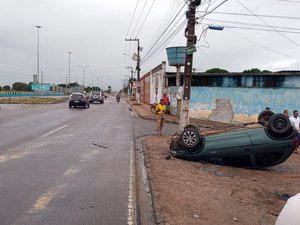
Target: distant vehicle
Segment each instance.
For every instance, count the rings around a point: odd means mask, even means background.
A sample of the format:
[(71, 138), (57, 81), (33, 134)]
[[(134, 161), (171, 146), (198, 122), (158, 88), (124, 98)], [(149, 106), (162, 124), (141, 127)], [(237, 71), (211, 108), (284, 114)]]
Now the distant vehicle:
[(274, 114), (270, 118), (264, 117), (265, 121), (256, 124), (251, 127), (241, 128), (230, 131), (208, 134), (204, 134), (199, 131), (196, 126), (190, 125), (186, 126), (182, 132), (173, 136), (171, 140), (170, 147), (171, 154), (175, 157), (185, 159), (198, 161), (201, 160), (241, 167), (262, 168), (277, 165), (287, 160), (294, 151), (299, 146), (296, 129), (290, 124), (289, 118), (282, 114)]
[(89, 99), (90, 97), (90, 103), (98, 102), (102, 104), (104, 103), (104, 94), (103, 96), (102, 91), (92, 91), (90, 94)]
[(89, 100), (84, 94), (80, 93), (72, 93), (69, 97), (69, 108), (75, 107), (79, 107), (88, 108), (89, 106)]

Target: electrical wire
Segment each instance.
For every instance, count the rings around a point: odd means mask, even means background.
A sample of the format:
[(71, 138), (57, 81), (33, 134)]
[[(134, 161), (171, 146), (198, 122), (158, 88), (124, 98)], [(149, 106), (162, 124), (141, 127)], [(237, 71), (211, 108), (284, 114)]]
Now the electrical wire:
[(126, 37), (128, 37), (129, 32), (131, 28), (133, 20), (135, 16), (136, 11), (138, 6), (139, 0), (137, 0), (133, 15), (132, 16), (130, 24), (128, 30), (126, 34)]
[(237, 2), (246, 9), (257, 18), (260, 20), (276, 32), (282, 36), (286, 39), (290, 41), (290, 42), (294, 44), (298, 47), (300, 47), (300, 45), (294, 41), (289, 38), (281, 32), (275, 29), (275, 28), (265, 21), (258, 16), (253, 13), (248, 7), (243, 4), (238, 0), (235, 1)]
[[(257, 16), (262, 18), (266, 18), (283, 19), (300, 20), (300, 17), (286, 16), (280, 16), (268, 15), (260, 14), (256, 14), (256, 16), (252, 14), (242, 13), (225, 12), (211, 12), (214, 14), (226, 15), (241, 16), (252, 17)], [(203, 11), (196, 11), (199, 12), (205, 12)]]
[(141, 26), (140, 27), (140, 28), (135, 36), (137, 37), (142, 29), (151, 11), (153, 7), (156, 0), (153, 0), (152, 4), (151, 4), (150, 8), (147, 13), (143, 21)]
[[(260, 24), (247, 23), (239, 22), (224, 20), (211, 19), (205, 18), (204, 21), (216, 23), (226, 23), (242, 25), (246, 25), (256, 27), (268, 27), (268, 26)], [(300, 28), (288, 27), (276, 26), (272, 26), (277, 29), (293, 30), (297, 31), (298, 29), (300, 32)], [(224, 25), (218, 24), (222, 26), (226, 26), (227, 28), (227, 25)]]
[[(167, 36), (164, 40), (159, 43), (153, 51), (141, 60), (141, 65), (143, 64), (152, 57), (156, 55), (160, 52), (160, 50), (164, 49), (166, 46), (173, 38), (178, 32), (182, 30), (186, 22), (184, 20), (183, 22), (179, 24), (175, 30)], [(172, 31), (171, 29), (170, 32)]]
[(278, 51), (270, 48), (259, 43), (253, 41), (245, 37), (235, 33), (232, 31), (230, 31), (234, 34), (240, 37), (241, 38), (246, 40), (252, 43), (253, 44), (265, 49), (277, 54), (290, 58), (299, 60), (299, 59), (293, 56), (288, 55), (284, 53)]
[(157, 38), (148, 51), (145, 55), (143, 60), (147, 59), (148, 55), (152, 54), (155, 51), (152, 49), (157, 49), (156, 47), (162, 39), (166, 33), (172, 25), (173, 24), (174, 24), (179, 15), (182, 11), (182, 10), (185, 6), (184, 4), (178, 11), (171, 21), (169, 23), (160, 36)]
[(140, 14), (137, 21), (132, 33), (132, 35), (130, 37), (132, 38), (134, 35), (134, 33), (140, 21), (144, 11), (147, 4), (148, 0), (146, 0), (144, 4)]

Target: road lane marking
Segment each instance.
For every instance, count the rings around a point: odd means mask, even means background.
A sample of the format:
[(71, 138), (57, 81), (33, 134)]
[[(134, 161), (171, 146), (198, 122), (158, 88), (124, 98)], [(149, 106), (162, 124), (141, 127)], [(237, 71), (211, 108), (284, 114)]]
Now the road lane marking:
[(24, 152), (22, 153), (10, 155), (0, 155), (0, 162), (3, 162), (15, 159), (20, 159), (24, 157), (26, 155), (30, 153), (28, 152)]
[(136, 178), (135, 173), (136, 175), (135, 166), (135, 152), (134, 143), (135, 142), (131, 141), (130, 158), (130, 166), (129, 181), (129, 185), (128, 204), (127, 225), (135, 225), (136, 223)]
[(40, 198), (34, 203), (32, 208), (27, 212), (31, 214), (33, 213), (37, 213), (36, 212), (44, 209), (54, 197), (56, 194), (56, 192), (54, 191), (50, 191), (40, 196)]
[(62, 129), (68, 126), (67, 124), (65, 125), (64, 125), (47, 133), (41, 136), (44, 138)]
[(70, 176), (75, 174), (78, 173), (79, 169), (75, 167), (72, 167), (68, 169), (64, 172), (64, 176)]

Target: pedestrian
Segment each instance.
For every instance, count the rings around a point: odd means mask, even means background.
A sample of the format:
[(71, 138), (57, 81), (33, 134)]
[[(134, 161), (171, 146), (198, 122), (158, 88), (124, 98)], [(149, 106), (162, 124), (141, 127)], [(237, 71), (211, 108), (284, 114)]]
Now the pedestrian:
[[(293, 114), (289, 119), (291, 123), (291, 125), (295, 127), (295, 128), (298, 132), (298, 143), (300, 143), (300, 128), (299, 126), (300, 122), (300, 118), (298, 116), (298, 112), (299, 111), (295, 110), (294, 109)], [(295, 153), (298, 153), (297, 149), (296, 148)]]
[(162, 134), (162, 129), (164, 125), (164, 115), (166, 111), (166, 107), (164, 103), (164, 99), (162, 98), (160, 101), (159, 105), (158, 103), (155, 109), (156, 113), (157, 125), (157, 133), (160, 137)]
[(168, 96), (165, 94), (164, 94), (163, 98), (165, 106), (166, 106), (166, 111), (169, 115), (170, 109), (170, 104)]
[(266, 111), (271, 111), (270, 107), (266, 107), (265, 110)]
[(286, 108), (283, 112), (284, 115), (288, 117), (289, 117), (289, 112)]

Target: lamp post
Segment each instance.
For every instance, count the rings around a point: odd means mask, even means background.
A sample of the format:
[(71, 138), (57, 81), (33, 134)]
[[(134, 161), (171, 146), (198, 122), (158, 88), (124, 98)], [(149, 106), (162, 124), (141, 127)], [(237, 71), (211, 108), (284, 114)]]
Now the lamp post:
[(42, 27), (39, 25), (34, 26), (37, 28), (37, 83), (40, 83), (39, 78), (40, 80), (39, 73), (39, 29)]
[(71, 87), (70, 84), (70, 78), (71, 74), (70, 70), (71, 60), (71, 53), (73, 53), (69, 51), (68, 53), (69, 59), (69, 63), (68, 67), (69, 65), (68, 72), (68, 80), (69, 86), (68, 84), (70, 90)]
[(92, 75), (92, 91), (93, 89), (93, 78), (94, 74), (98, 73), (96, 72), (90, 72), (88, 73)]
[(83, 86), (85, 86), (85, 69), (89, 67), (89, 65), (85, 66), (77, 65), (83, 69)]

